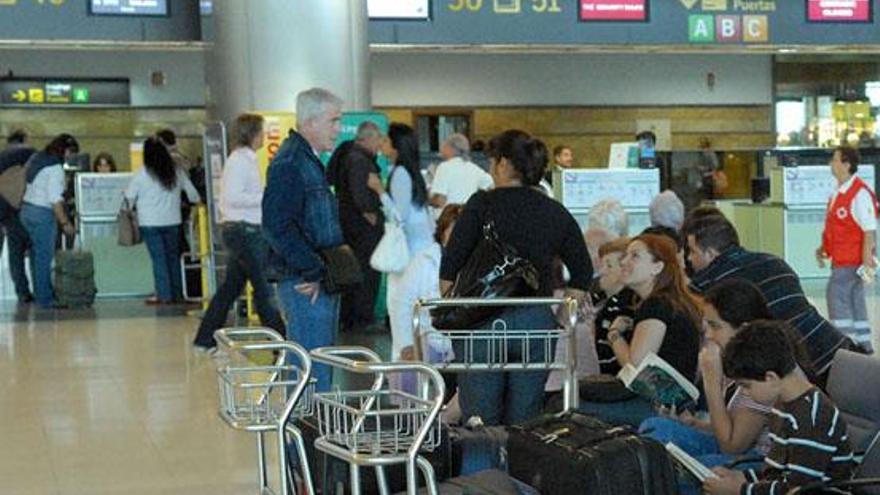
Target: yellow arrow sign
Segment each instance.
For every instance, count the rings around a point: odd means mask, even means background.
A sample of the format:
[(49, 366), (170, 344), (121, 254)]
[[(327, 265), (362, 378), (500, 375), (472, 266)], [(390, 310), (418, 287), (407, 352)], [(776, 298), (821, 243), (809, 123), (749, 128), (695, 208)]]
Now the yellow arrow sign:
[(27, 93), (23, 90), (20, 89), (11, 94), (12, 99), (18, 102), (23, 102), (25, 101), (27, 97)]
[(689, 10), (693, 8), (697, 3), (700, 0), (679, 0), (682, 5), (687, 9)]

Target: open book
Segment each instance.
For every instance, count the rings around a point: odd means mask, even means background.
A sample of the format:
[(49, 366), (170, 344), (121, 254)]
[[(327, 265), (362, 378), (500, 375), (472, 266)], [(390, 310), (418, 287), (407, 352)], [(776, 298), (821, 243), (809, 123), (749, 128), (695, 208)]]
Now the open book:
[(665, 445), (666, 449), (674, 460), (683, 467), (701, 483), (705, 482), (709, 478), (717, 478), (718, 476), (702, 463), (690, 455), (673, 443), (670, 442)]
[(648, 353), (637, 368), (629, 364), (622, 369), (617, 376), (630, 390), (652, 401), (668, 406), (675, 406), (679, 411), (695, 403), (700, 395), (698, 389), (688, 380), (663, 359), (653, 353)]

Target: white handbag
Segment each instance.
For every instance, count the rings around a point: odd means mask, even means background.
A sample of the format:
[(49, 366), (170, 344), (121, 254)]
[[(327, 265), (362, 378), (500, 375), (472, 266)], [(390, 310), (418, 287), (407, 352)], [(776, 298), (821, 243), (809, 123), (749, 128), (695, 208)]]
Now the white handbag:
[(370, 258), (370, 266), (377, 271), (385, 273), (398, 273), (404, 271), (410, 260), (410, 255), (406, 237), (398, 215), (394, 211), (394, 215), (387, 216), (391, 220), (385, 222), (385, 230), (382, 238)]

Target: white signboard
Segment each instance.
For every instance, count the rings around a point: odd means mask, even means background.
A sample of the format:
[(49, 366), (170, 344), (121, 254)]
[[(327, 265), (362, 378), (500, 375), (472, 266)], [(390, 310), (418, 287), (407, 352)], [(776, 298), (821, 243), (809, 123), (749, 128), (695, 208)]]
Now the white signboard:
[(561, 201), (567, 209), (587, 209), (603, 199), (612, 198), (619, 200), (625, 208), (647, 208), (654, 196), (659, 193), (660, 185), (659, 169), (572, 169), (562, 171), (562, 194)]
[[(826, 205), (838, 185), (831, 173), (830, 166), (803, 166), (786, 168), (782, 171), (784, 200), (785, 205)], [(875, 165), (860, 165), (858, 173), (859, 177), (873, 189), (875, 182)]]
[(76, 178), (76, 195), (77, 211), (80, 216), (85, 217), (116, 216), (121, 206), (124, 194), (132, 178), (132, 173), (77, 173)]
[(368, 12), (369, 19), (391, 19), (426, 20), (430, 18), (430, 0), (367, 0)]

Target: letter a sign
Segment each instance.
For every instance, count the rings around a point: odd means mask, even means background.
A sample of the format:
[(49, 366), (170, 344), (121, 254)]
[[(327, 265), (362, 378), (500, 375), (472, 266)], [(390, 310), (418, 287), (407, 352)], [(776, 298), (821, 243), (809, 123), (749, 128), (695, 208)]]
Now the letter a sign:
[(714, 17), (711, 15), (689, 15), (689, 42), (694, 43), (711, 43), (715, 41), (715, 28)]

